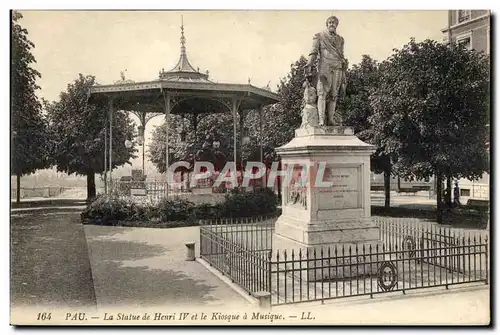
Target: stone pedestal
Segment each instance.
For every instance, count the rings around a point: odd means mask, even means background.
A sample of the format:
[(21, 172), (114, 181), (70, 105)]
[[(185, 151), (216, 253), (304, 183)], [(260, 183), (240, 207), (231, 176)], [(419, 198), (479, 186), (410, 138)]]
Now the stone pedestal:
[(295, 171), (289, 179), (282, 182), (282, 214), (277, 220), (273, 237), (273, 253), (286, 251), (289, 256), (293, 248), (296, 259), (300, 249), (303, 260), (307, 252), (308, 259), (313, 259), (315, 253), (317, 261), (309, 261), (308, 267), (315, 266), (324, 268), (307, 272), (307, 279), (314, 280), (344, 278), (375, 273), (377, 267), (362, 264), (371, 260), (361, 260), (358, 255), (363, 254), (363, 244), (365, 253), (369, 253), (369, 244), (373, 250), (379, 242), (379, 227), (371, 221), (370, 204), (370, 156), (375, 150), (374, 146), (363, 142), (353, 135), (352, 127), (310, 127), (297, 129), (294, 139), (287, 144), (276, 149), (282, 160), (282, 170)]

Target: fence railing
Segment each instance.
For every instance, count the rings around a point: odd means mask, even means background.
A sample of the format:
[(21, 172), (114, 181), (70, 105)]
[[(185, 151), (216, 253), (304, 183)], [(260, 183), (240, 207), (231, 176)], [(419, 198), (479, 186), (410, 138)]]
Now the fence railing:
[(258, 291), (270, 291), (270, 264), (268, 258), (272, 243), (272, 234), (276, 217), (261, 217), (259, 218), (227, 219), (200, 222), (200, 256), (207, 262), (250, 293)]
[[(86, 196), (87, 190), (86, 186), (80, 187), (68, 187), (50, 186), (46, 187), (42, 187), (32, 188), (20, 187), (20, 199), (39, 198), (52, 198), (56, 197), (75, 198), (80, 198), (84, 199)], [(17, 188), (11, 188), (11, 198), (14, 199), (17, 197)]]
[[(186, 184), (179, 182), (169, 184), (164, 181), (133, 181), (113, 180), (113, 182), (109, 184), (108, 189), (109, 194), (123, 198), (128, 198), (133, 197), (140, 201), (145, 201), (144, 200), (155, 203), (169, 196), (196, 193), (201, 189), (208, 190), (208, 193), (227, 193), (230, 185), (224, 184), (218, 187), (214, 187), (212, 180), (204, 179), (198, 181), (197, 187), (190, 187), (186, 188)], [(254, 183), (244, 189), (250, 191), (260, 184)]]
[(308, 248), (293, 250), (272, 251), (272, 238), (276, 217), (266, 220), (238, 221), (232, 220), (204, 222), (201, 227), (200, 239), (201, 257), (248, 292), (266, 291), (271, 293), (271, 304), (278, 305), (368, 295), (372, 297), (377, 294), (401, 291), (405, 293), (410, 290), (478, 282), (488, 283), (489, 255), (488, 234), (472, 235), (462, 230), (455, 230), (451, 228), (436, 228), (426, 224), (373, 218), (380, 228), (380, 242), (373, 244), (340, 244), (327, 248)]

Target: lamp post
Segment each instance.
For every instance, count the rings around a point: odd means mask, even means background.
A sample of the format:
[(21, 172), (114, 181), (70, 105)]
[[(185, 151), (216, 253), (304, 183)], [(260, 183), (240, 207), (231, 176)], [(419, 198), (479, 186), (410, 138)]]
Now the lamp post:
[(138, 127), (138, 136), (137, 141), (140, 146), (142, 146), (142, 170), (143, 176), (145, 173), (145, 144), (144, 129), (144, 125), (142, 125)]

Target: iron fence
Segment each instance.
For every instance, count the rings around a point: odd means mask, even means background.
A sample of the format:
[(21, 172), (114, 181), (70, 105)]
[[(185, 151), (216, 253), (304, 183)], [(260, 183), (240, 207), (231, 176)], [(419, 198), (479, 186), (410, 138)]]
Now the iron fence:
[(277, 305), (333, 299), (366, 295), (372, 297), (377, 294), (396, 292), (405, 293), (410, 290), (479, 282), (488, 283), (488, 234), (475, 234), (462, 230), (439, 227), (414, 221), (375, 219), (380, 229), (380, 242), (372, 244), (338, 244), (328, 248), (308, 248), (293, 250), (273, 251), (272, 242), (275, 218), (264, 220), (237, 220), (207, 221), (202, 224), (200, 241), (201, 257), (248, 292), (264, 291), (271, 292), (271, 305)]
[[(20, 199), (46, 198), (53, 198), (76, 199), (85, 199), (87, 195), (87, 190), (86, 186), (79, 187), (53, 186), (49, 186), (45, 187), (32, 188), (20, 187)], [(17, 195), (17, 188), (11, 188), (11, 199), (16, 199)]]
[(270, 283), (271, 265), (267, 259), (272, 245), (272, 234), (276, 217), (259, 217), (261, 218), (225, 219), (200, 222), (200, 256), (207, 262), (250, 293), (258, 291), (270, 291)]
[(156, 203), (165, 198), (169, 195), (170, 196), (183, 194), (188, 192), (188, 190), (184, 189), (180, 183), (176, 183), (170, 185), (166, 182), (162, 181), (113, 181), (109, 187), (109, 194), (122, 198), (133, 198), (139, 201), (150, 201), (148, 202)]
[[(122, 198), (133, 198), (139, 201), (148, 201), (154, 203), (156, 203), (168, 196), (183, 195), (181, 194), (199, 193), (199, 189), (205, 189), (209, 193), (227, 193), (230, 189), (230, 185), (224, 182), (221, 186), (215, 187), (212, 180), (205, 179), (197, 180), (197, 185), (193, 187), (180, 182), (173, 183), (169, 184), (164, 181), (130, 181), (114, 180), (109, 186), (109, 194)], [(243, 189), (250, 191), (254, 189), (257, 184), (255, 183)]]

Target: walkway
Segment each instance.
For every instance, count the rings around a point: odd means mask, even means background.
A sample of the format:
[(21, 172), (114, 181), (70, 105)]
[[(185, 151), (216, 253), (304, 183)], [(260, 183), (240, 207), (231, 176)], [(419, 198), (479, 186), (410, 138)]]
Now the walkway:
[[(217, 306), (225, 309), (232, 308), (249, 307), (249, 303), (226, 284), (221, 281), (198, 262), (186, 261), (185, 242), (194, 241), (199, 249), (199, 227), (162, 229), (111, 227), (87, 225), (85, 229), (93, 275), (98, 308), (126, 307), (130, 308), (171, 306), (193, 308)], [(198, 249), (195, 255), (199, 255)]]

